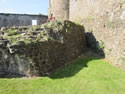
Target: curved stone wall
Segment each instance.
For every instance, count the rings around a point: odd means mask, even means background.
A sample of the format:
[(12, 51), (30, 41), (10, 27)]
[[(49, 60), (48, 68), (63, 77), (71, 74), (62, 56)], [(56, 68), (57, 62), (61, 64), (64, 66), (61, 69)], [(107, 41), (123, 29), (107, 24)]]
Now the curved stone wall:
[(50, 0), (49, 3), (49, 17), (52, 13), (53, 15), (56, 19), (60, 20), (64, 19), (62, 20), (68, 20), (69, 18), (69, 0)]

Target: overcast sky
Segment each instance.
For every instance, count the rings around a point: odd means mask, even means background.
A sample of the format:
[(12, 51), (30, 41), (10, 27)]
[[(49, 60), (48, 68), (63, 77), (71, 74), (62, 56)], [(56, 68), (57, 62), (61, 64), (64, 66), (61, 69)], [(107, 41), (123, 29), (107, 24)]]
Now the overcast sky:
[(29, 14), (48, 14), (48, 1), (50, 0), (0, 0), (0, 13), (14, 13)]

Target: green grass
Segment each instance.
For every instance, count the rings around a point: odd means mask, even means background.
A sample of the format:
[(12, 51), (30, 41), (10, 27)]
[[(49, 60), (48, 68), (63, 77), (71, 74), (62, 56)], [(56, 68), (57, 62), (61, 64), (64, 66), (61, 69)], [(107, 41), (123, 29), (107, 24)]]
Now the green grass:
[(0, 81), (0, 94), (125, 94), (125, 72), (113, 66), (103, 60), (104, 59), (91, 58), (90, 57), (88, 58), (81, 59), (76, 62), (75, 62), (69, 66), (66, 67), (61, 70), (61, 71), (51, 75), (52, 76), (47, 77), (43, 77), (32, 79), (27, 78), (23, 78), (19, 79), (20, 78), (7, 79), (1, 78)]

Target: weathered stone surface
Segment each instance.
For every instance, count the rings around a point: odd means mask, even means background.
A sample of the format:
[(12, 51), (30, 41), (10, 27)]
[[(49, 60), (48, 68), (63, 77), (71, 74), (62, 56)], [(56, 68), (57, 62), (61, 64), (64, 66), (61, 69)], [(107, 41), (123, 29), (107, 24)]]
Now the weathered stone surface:
[[(50, 9), (50, 13), (57, 14), (53, 16), (55, 16), (58, 20), (58, 16), (59, 14), (60, 18), (65, 19), (63, 15), (64, 15), (64, 11), (65, 12), (68, 14), (69, 18), (69, 20), (77, 22), (84, 25), (85, 27), (86, 32), (89, 32), (85, 35), (87, 35), (88, 46), (97, 52), (98, 52), (106, 57), (106, 59), (107, 59), (112, 62), (112, 63), (121, 67), (122, 66), (125, 70), (125, 24), (124, 26), (125, 20), (125, 0), (50, 0), (51, 2)], [(52, 11), (56, 9), (52, 6), (56, 6), (58, 11)], [(61, 6), (65, 7), (63, 11), (63, 8), (60, 9)], [(54, 3), (56, 2), (64, 2), (62, 3)], [(63, 14), (61, 14), (62, 12)]]
[[(0, 32), (4, 32), (4, 35), (1, 35), (1, 37), (0, 41), (2, 47), (0, 49), (0, 69), (1, 73), (5, 72), (6, 73), (11, 73), (18, 74), (26, 76), (39, 76), (48, 75), (53, 72), (58, 68), (65, 65), (66, 64), (70, 61), (77, 58), (79, 56), (86, 50), (86, 41), (85, 36), (84, 27), (73, 23), (68, 21), (60, 22), (54, 20), (54, 21), (49, 22), (41, 26), (31, 27), (26, 27), (28, 28), (24, 30), (23, 28), (13, 29), (6, 29)], [(4, 41), (7, 40), (7, 42)]]
[(112, 64), (115, 64), (124, 67), (125, 70), (125, 24), (124, 26), (125, 18), (125, 12), (124, 14), (125, 8), (125, 1), (123, 0), (70, 0), (70, 4), (74, 6), (70, 6), (70, 20), (80, 22), (78, 23), (83, 24), (87, 33), (87, 38), (89, 46), (95, 50), (96, 48), (97, 52), (100, 52), (100, 47), (103, 48), (103, 52), (106, 58), (112, 62)]
[(53, 15), (56, 19), (63, 20), (61, 19), (65, 20), (68, 20), (69, 18), (69, 1), (71, 0), (49, 0), (49, 17), (50, 17), (52, 13)]

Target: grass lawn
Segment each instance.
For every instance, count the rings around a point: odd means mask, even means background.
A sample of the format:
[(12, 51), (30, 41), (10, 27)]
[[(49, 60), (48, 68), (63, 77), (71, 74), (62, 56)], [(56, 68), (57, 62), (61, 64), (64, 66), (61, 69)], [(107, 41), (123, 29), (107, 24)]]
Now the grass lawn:
[(109, 64), (105, 61), (103, 59), (99, 59), (88, 57), (87, 58), (81, 59), (76, 62), (75, 62), (69, 66), (68, 66), (64, 68), (60, 71), (48, 77), (32, 78), (33, 79), (28, 78), (24, 78), (18, 79), (20, 78), (7, 79), (1, 78), (0, 81), (0, 94), (125, 94), (125, 72)]

